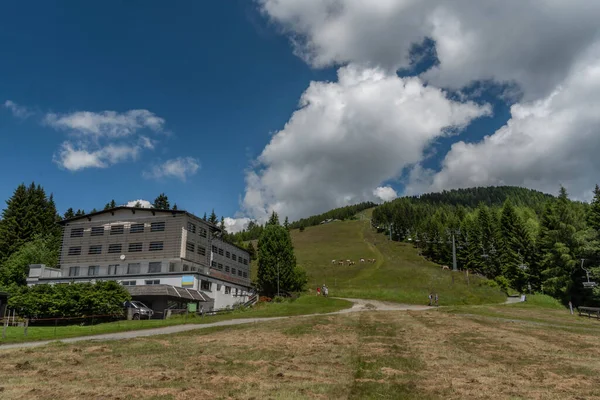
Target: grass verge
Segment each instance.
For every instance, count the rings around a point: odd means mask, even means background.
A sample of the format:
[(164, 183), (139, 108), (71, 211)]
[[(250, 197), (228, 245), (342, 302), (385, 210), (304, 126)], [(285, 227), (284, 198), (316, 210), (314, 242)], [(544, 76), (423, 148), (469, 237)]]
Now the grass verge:
[(30, 341), (51, 340), (73, 337), (94, 335), (146, 329), (185, 324), (206, 324), (231, 319), (273, 317), (328, 313), (351, 307), (352, 303), (344, 300), (305, 295), (295, 300), (289, 300), (279, 303), (260, 303), (250, 308), (236, 310), (227, 314), (201, 317), (197, 316), (180, 316), (165, 320), (150, 320), (128, 321), (124, 320), (94, 325), (75, 325), (52, 327), (54, 326), (29, 326), (27, 336), (24, 336), (24, 327), (8, 327), (7, 336), (4, 340), (0, 338), (0, 350), (3, 343), (10, 343)]

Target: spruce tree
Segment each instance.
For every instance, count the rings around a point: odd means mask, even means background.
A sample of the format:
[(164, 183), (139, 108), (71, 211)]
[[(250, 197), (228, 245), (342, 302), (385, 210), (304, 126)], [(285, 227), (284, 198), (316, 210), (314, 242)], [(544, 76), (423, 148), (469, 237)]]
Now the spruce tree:
[(205, 221), (207, 221), (207, 216), (206, 212), (205, 212), (202, 219)]
[(288, 230), (277, 224), (268, 224), (264, 229), (259, 239), (258, 246), (258, 254), (257, 285), (261, 294), (271, 297), (277, 294), (277, 284), (279, 276), (279, 286), (280, 292), (285, 292), (297, 290), (298, 284), (296, 281), (296, 260), (290, 234)]
[(218, 222), (218, 220), (217, 216), (214, 211), (214, 209), (212, 209), (212, 211), (209, 217), (208, 222), (216, 226)]
[(283, 226), (287, 229), (289, 230), (289, 223), (288, 218), (286, 215)]
[(177, 209), (178, 211), (178, 207), (176, 203), (175, 203), (172, 208), (172, 210), (176, 211)]
[(247, 250), (250, 256), (251, 261), (256, 259), (256, 251), (252, 242), (250, 241), (247, 246)]
[(65, 213), (63, 219), (69, 219), (75, 217), (75, 213), (73, 209), (74, 208), (69, 208)]
[(267, 224), (268, 225), (275, 225), (280, 226), (278, 214), (274, 211), (273, 210), (271, 216)]
[(600, 235), (600, 186), (596, 184), (594, 191), (594, 197), (591, 203), (588, 214), (587, 218), (588, 226), (595, 231)]
[(169, 210), (170, 208), (170, 204), (167, 196), (163, 193), (162, 193), (154, 200), (153, 205), (154, 208), (159, 209)]

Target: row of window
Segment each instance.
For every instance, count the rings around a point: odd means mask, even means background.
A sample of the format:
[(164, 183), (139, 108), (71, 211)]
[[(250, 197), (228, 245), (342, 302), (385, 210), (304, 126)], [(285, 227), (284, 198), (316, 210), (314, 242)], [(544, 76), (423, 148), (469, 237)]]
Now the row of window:
[[(188, 222), (187, 227), (188, 232), (195, 234), (197, 230), (196, 229), (196, 225), (193, 223), (192, 222)], [(199, 226), (198, 231), (199, 236), (206, 238), (207, 238), (207, 230), (204, 228)]]
[[(115, 235), (124, 234), (125, 229), (125, 225), (111, 225), (108, 230), (110, 235)], [(150, 224), (150, 232), (160, 232), (165, 231), (165, 222), (154, 222)], [(145, 223), (138, 223), (136, 224), (131, 224), (129, 230), (130, 233), (143, 233), (145, 230)], [(90, 236), (103, 236), (106, 230), (104, 226), (98, 226), (96, 227), (92, 227), (90, 232)], [(70, 238), (80, 237), (84, 237), (84, 228), (72, 228), (70, 232)]]
[(236, 272), (239, 277), (243, 277), (247, 279), (248, 275), (247, 271), (242, 271), (244, 270), (234, 268), (230, 268), (230, 266), (225, 265), (225, 267), (222, 263), (218, 263), (214, 261), (212, 261), (211, 266), (220, 270), (226, 269), (225, 270), (226, 273), (231, 273), (232, 275), (236, 275)]
[[(122, 253), (123, 248), (122, 244), (109, 244), (107, 254), (117, 254)], [(132, 253), (135, 252), (143, 252), (143, 243), (139, 242), (140, 243), (128, 243), (128, 252)], [(154, 242), (150, 242), (148, 246), (148, 251), (162, 251), (164, 247), (164, 243), (161, 241)], [(88, 255), (97, 255), (102, 254), (103, 245), (90, 245), (88, 249)], [(78, 256), (82, 254), (82, 246), (73, 246), (68, 249), (68, 256)]]
[[(126, 274), (141, 274), (141, 263), (129, 263), (127, 266)], [(162, 272), (162, 262), (150, 262), (148, 265), (148, 273), (158, 273)], [(80, 273), (82, 272), (82, 268), (78, 266), (74, 266), (69, 268), (69, 276), (71, 277), (84, 276)], [(87, 276), (98, 276), (100, 271), (100, 266), (88, 266), (87, 269)], [(117, 275), (119, 270), (120, 264), (113, 264), (108, 266), (107, 271), (107, 275)]]
[(248, 265), (248, 260), (244, 258), (240, 257), (239, 257), (235, 254), (228, 252), (230, 251), (225, 251), (221, 248), (216, 247), (218, 246), (213, 245), (212, 248), (212, 252), (222, 256), (225, 255), (226, 258), (229, 258), (242, 264), (247, 265)]
[(186, 250), (190, 252), (195, 252), (193, 251), (197, 250), (197, 253), (202, 256), (206, 256), (206, 248), (202, 246), (198, 245), (196, 247), (196, 244), (188, 241), (186, 244)]
[[(209, 281), (201, 280), (200, 288), (201, 290), (212, 291), (212, 283)], [(153, 280), (145, 280), (144, 283), (146, 285), (160, 285), (160, 279), (155, 279)], [(122, 286), (137, 286), (137, 281), (133, 280), (131, 281), (121, 281)], [(231, 287), (225, 285), (225, 294), (231, 294)], [(236, 288), (235, 289), (235, 295), (242, 294), (242, 291)], [(217, 291), (220, 292), (221, 288), (221, 284), (217, 284)]]

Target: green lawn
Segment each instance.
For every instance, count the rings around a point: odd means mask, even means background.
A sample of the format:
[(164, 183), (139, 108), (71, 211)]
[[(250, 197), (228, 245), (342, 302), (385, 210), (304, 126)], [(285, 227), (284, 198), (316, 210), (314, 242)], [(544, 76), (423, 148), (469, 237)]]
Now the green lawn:
[(328, 313), (351, 307), (352, 303), (344, 300), (305, 295), (295, 300), (288, 300), (281, 303), (260, 303), (251, 308), (237, 310), (227, 314), (201, 317), (193, 316), (179, 316), (164, 320), (157, 320), (119, 321), (94, 325), (75, 325), (52, 327), (29, 326), (26, 338), (24, 334), (24, 327), (8, 327), (7, 336), (4, 340), (0, 338), (0, 344), (28, 341), (48, 340), (101, 334), (185, 324), (205, 324), (224, 320), (244, 318), (291, 316), (295, 315)]
[[(464, 273), (441, 270), (440, 266), (430, 262), (419, 256), (416, 249), (410, 244), (389, 241), (385, 235), (376, 233), (370, 226), (368, 220), (357, 220), (353, 221), (342, 221), (306, 228), (304, 232), (292, 229), (291, 233), (298, 264), (305, 268), (309, 277), (309, 290), (314, 293), (317, 287), (325, 283), (330, 288), (330, 296), (384, 300), (414, 304), (427, 304), (429, 291), (438, 292), (440, 305), (482, 304), (501, 303), (507, 298), (499, 289), (489, 287), (483, 284), (485, 280), (471, 275), (468, 283)], [(354, 260), (357, 264), (349, 266), (330, 263), (334, 260)], [(376, 263), (359, 263), (360, 258), (376, 258)], [(254, 261), (252, 270), (256, 273), (257, 263)], [(369, 215), (371, 210), (366, 210), (364, 214)]]

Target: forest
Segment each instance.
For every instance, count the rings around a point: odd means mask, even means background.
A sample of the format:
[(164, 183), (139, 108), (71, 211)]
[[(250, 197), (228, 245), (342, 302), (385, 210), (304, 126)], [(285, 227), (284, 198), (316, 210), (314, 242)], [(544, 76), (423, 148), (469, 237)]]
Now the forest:
[(564, 302), (572, 301), (574, 305), (600, 305), (600, 289), (583, 286), (588, 281), (586, 269), (592, 282), (600, 279), (600, 188), (596, 186), (591, 204), (569, 200), (566, 190), (561, 186), (556, 197), (520, 187), (499, 187), (462, 189), (411, 197), (400, 198), (377, 207), (373, 213), (372, 224), (394, 240), (412, 242), (419, 250), (422, 256), (437, 263), (452, 266), (452, 243), (454, 239), (458, 269), (482, 275), (492, 279), (505, 290), (511, 289), (521, 292), (540, 292), (554, 296)]

